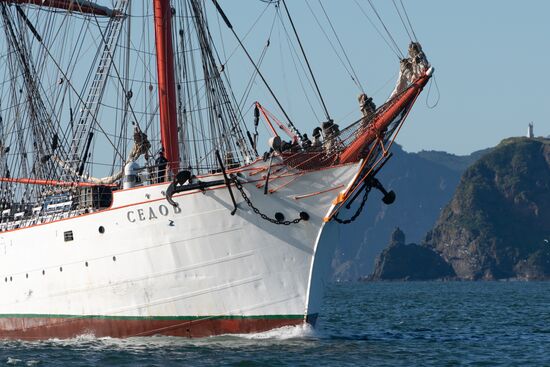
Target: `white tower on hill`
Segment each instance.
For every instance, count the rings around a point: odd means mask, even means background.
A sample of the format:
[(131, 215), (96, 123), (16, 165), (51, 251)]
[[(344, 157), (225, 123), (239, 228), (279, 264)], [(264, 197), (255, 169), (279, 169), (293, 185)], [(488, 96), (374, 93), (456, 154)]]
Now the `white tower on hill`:
[(534, 138), (533, 126), (534, 128), (533, 122), (530, 122), (528, 126), (528, 130), (527, 137), (530, 138)]

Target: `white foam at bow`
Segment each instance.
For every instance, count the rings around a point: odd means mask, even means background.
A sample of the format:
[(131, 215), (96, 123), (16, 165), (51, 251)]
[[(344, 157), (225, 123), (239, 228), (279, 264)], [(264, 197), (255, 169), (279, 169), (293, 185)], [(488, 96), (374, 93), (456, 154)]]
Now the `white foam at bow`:
[(246, 334), (237, 334), (237, 336), (247, 339), (274, 339), (281, 340), (298, 338), (311, 337), (315, 335), (315, 329), (308, 324), (301, 324), (303, 325), (291, 326), (286, 326), (279, 328), (260, 333)]

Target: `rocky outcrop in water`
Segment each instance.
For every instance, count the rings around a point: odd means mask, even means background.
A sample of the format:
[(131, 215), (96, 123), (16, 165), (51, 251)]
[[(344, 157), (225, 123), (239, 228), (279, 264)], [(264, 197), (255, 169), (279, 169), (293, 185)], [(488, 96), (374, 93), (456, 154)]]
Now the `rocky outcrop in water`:
[(442, 212), (434, 228), (427, 235), (423, 246), (436, 252), (452, 266), (458, 278), (471, 280), (516, 278), (525, 279), (550, 279), (550, 140), (544, 139), (513, 138), (505, 140), (489, 153), (481, 158), (464, 173), (454, 196), (450, 203)]
[(451, 266), (438, 254), (429, 248), (414, 244), (405, 244), (405, 235), (398, 227), (393, 233), (389, 245), (377, 258), (373, 274), (366, 278), (366, 280), (422, 280), (445, 279), (453, 278), (455, 274)]

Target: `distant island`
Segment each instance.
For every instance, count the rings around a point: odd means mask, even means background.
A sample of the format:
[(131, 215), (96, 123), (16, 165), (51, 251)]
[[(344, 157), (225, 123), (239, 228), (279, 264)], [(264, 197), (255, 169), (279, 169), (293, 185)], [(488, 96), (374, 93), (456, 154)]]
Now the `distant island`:
[(497, 147), (485, 153), (465, 171), (451, 201), (442, 211), (434, 226), (419, 244), (406, 244), (400, 230), (395, 230), (388, 247), (377, 259), (374, 271), (368, 280), (390, 280), (405, 279), (416, 280), (439, 279), (476, 280), (518, 279), (531, 280), (550, 279), (550, 138), (511, 138), (502, 141)]

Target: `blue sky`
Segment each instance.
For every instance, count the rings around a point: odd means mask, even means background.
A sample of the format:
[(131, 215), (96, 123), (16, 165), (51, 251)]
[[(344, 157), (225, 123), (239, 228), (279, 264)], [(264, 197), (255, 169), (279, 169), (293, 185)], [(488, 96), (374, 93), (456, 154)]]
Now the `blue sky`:
[[(440, 93), (439, 102), (435, 108), (429, 109), (426, 102), (432, 104), (436, 98), (435, 88), (428, 97), (426, 89), (419, 99), (398, 139), (406, 150), (436, 149), (458, 154), (465, 154), (494, 145), (505, 137), (525, 135), (529, 121), (535, 121), (535, 135), (550, 136), (549, 95), (550, 76), (548, 72), (550, 23), (550, 2), (541, 0), (524, 1), (494, 0), (475, 1), (403, 0), (416, 34), (436, 71), (435, 75)], [(398, 68), (398, 59), (373, 28), (353, 0), (321, 0), (368, 94), (373, 94), (378, 105), (385, 100), (393, 87)], [(298, 0), (287, 0), (332, 117), (343, 126), (358, 117), (357, 100), (358, 91), (331, 49), (305, 2)], [(262, 68), (293, 120), (307, 133), (314, 128), (323, 115), (321, 107), (316, 107), (317, 120), (308, 106), (296, 78), (292, 60), (282, 27), (276, 26), (272, 34), (270, 47)], [(258, 0), (219, 0), (238, 33), (243, 36), (266, 4)], [(404, 53), (409, 40), (391, 0), (372, 0), (395, 40)], [(256, 58), (261, 51), (274, 18), (274, 9), (268, 9), (258, 24), (244, 41)], [(236, 54), (228, 64), (234, 88), (238, 93), (242, 79), (246, 80), (250, 72), (247, 62)], [(259, 100), (276, 111), (274, 104), (260, 84), (252, 92)], [(309, 4), (324, 26), (329, 27), (320, 9), (318, 0), (309, 0)], [(378, 22), (367, 0), (357, 0), (372, 19)], [(233, 42), (227, 33), (224, 37), (225, 50), (229, 53)]]

